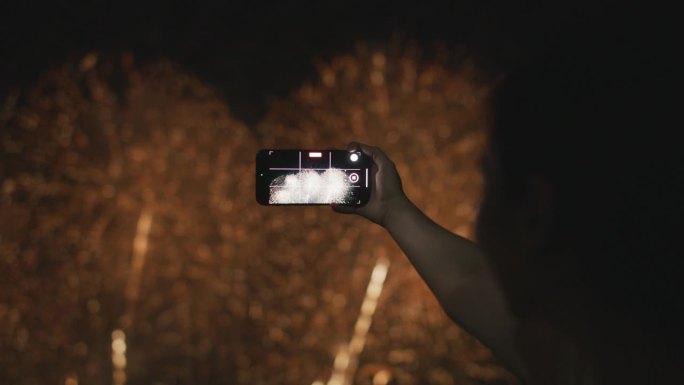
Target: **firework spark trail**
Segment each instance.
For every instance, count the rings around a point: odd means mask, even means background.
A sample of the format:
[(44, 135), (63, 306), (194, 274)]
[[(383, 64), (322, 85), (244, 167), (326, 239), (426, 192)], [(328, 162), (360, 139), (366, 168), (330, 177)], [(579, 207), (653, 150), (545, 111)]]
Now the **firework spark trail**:
[(373, 316), (377, 307), (378, 299), (382, 291), (389, 267), (389, 260), (382, 255), (377, 262), (372, 272), (360, 313), (355, 324), (354, 333), (348, 345), (342, 347), (335, 358), (333, 373), (327, 385), (348, 385), (352, 383), (358, 364), (358, 358), (364, 347)]
[(112, 377), (113, 381), (113, 385), (124, 385), (126, 381), (126, 372), (125, 372), (127, 363), (126, 356), (126, 347), (125, 334), (122, 330), (118, 329), (112, 332), (112, 360), (113, 372)]
[[(133, 323), (134, 313), (134, 306), (138, 298), (141, 279), (145, 263), (149, 242), (149, 235), (153, 218), (152, 211), (148, 208), (144, 208), (139, 217), (136, 228), (136, 234), (133, 241), (132, 256), (129, 278), (126, 286), (125, 295), (127, 303), (122, 320), (123, 329), (127, 329), (131, 327)], [(126, 381), (126, 351), (125, 334), (122, 329), (117, 329), (112, 332), (112, 349), (113, 381), (114, 385), (124, 385)]]
[(128, 304), (126, 311), (128, 314), (131, 310), (131, 307), (137, 299), (139, 294), (139, 289), (142, 273), (144, 267), (149, 238), (149, 233), (151, 226), (153, 217), (150, 209), (146, 208), (141, 213), (138, 221), (136, 233), (133, 243), (133, 252), (129, 279), (127, 285), (125, 294)]

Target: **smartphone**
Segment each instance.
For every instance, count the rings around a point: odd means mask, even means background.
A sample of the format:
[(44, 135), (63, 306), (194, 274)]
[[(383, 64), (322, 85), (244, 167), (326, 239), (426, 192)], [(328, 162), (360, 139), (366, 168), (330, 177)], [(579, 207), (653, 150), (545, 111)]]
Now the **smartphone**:
[(263, 149), (256, 154), (256, 201), (263, 205), (325, 205), (333, 203), (354, 206), (362, 206), (369, 201), (371, 189), (370, 171), (372, 160), (362, 152), (341, 150), (270, 149)]

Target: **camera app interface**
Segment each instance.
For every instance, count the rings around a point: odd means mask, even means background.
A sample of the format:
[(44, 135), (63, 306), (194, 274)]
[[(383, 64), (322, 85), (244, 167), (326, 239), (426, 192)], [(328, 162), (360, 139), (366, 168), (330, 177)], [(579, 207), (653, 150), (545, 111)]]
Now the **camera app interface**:
[(361, 205), (366, 203), (370, 195), (369, 176), (370, 161), (362, 152), (349, 152), (341, 150), (313, 151), (307, 150), (262, 150), (257, 155), (257, 199), (261, 204), (276, 205), (299, 204), (334, 204)]

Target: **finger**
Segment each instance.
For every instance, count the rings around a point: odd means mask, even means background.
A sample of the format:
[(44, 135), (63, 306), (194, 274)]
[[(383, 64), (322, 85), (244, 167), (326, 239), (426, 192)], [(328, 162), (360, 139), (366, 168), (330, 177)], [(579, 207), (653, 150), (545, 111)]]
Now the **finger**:
[(348, 146), (349, 151), (360, 151), (369, 156), (370, 156), (374, 163), (378, 164), (378, 167), (382, 169), (391, 165), (391, 161), (384, 152), (380, 148), (375, 146), (371, 146), (358, 142), (351, 142)]
[(358, 142), (352, 141), (347, 146), (347, 150), (350, 152), (360, 151), (359, 144)]

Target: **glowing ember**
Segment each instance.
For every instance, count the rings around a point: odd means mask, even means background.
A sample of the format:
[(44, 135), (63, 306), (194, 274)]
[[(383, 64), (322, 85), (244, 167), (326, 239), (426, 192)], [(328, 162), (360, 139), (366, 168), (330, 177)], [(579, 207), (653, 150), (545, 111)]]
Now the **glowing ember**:
[(129, 279), (126, 288), (125, 295), (127, 304), (123, 318), (124, 327), (128, 327), (133, 320), (134, 315), (133, 310), (139, 294), (139, 289), (147, 252), (149, 237), (149, 233), (151, 226), (153, 217), (149, 209), (145, 209), (140, 215), (136, 228), (136, 234), (133, 243), (133, 253), (129, 275)]
[(70, 375), (66, 377), (64, 385), (78, 385), (78, 380), (76, 376)]
[(126, 367), (127, 363), (126, 356), (126, 349), (125, 334), (122, 330), (118, 329), (112, 332), (112, 364), (114, 369), (113, 372), (113, 381), (114, 385), (124, 385), (126, 381)]

